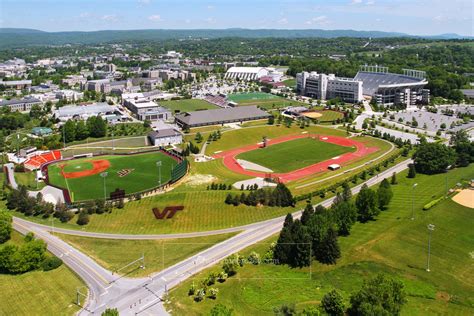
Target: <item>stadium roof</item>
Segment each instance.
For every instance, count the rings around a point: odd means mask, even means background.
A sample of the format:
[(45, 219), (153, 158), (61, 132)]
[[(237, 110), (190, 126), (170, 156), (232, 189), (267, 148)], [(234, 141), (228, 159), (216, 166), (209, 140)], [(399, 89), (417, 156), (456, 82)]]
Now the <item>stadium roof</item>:
[(375, 94), (380, 87), (392, 87), (402, 86), (423, 85), (428, 83), (425, 79), (421, 79), (400, 74), (396, 74), (384, 72), (371, 72), (359, 71), (355, 76), (354, 80), (361, 81), (363, 82), (363, 95), (371, 95)]
[(253, 73), (258, 74), (262, 69), (266, 69), (267, 68), (259, 67), (232, 67), (228, 69), (227, 72), (232, 73), (232, 72), (239, 73)]
[(96, 115), (102, 113), (104, 114), (116, 111), (117, 108), (106, 103), (98, 103), (90, 105), (77, 105), (65, 106), (58, 109), (55, 112), (56, 117), (70, 117), (78, 115)]
[(221, 124), (223, 123), (243, 121), (255, 119), (266, 118), (271, 115), (255, 106), (241, 106), (239, 107), (230, 108), (207, 110), (181, 113), (176, 115), (175, 117), (177, 121), (188, 126), (197, 126)]

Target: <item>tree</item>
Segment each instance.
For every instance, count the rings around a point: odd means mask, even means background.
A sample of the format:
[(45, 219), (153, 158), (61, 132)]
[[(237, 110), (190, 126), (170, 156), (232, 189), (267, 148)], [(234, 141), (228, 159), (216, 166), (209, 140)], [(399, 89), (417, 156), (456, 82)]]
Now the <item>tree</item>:
[(225, 273), (229, 276), (231, 276), (237, 274), (237, 272), (240, 266), (239, 263), (239, 257), (237, 254), (233, 254), (235, 255), (230, 256), (224, 260), (223, 269)]
[(296, 311), (295, 306), (294, 304), (284, 304), (277, 308), (274, 308), (274, 312), (275, 316), (289, 316), (296, 315)]
[(321, 308), (329, 315), (333, 316), (337, 316), (344, 315), (345, 313), (345, 308), (342, 295), (337, 291), (334, 288), (333, 290), (324, 295), (321, 302)]
[(292, 257), (293, 244), (294, 244), (292, 233), (293, 219), (291, 215), (292, 214), (288, 214), (285, 220), (283, 227), (281, 231), (274, 250), (274, 257), (278, 262), (280, 264), (289, 264), (293, 262)]
[(14, 253), (10, 257), (10, 262), (9, 273), (22, 273), (37, 269), (38, 269), (45, 258), (46, 244), (42, 240), (36, 239), (27, 242), (23, 245)]
[(77, 224), (82, 226), (83, 225), (87, 225), (89, 222), (89, 215), (87, 211), (81, 211), (79, 214), (77, 221)]
[(233, 309), (231, 309), (222, 304), (217, 304), (210, 310), (209, 315), (210, 316), (232, 316), (233, 314)]
[(350, 297), (350, 307), (348, 311), (349, 315), (399, 315), (403, 306), (406, 302), (403, 283), (400, 281), (395, 279), (389, 278), (382, 274), (376, 275), (376, 277), (364, 282), (361, 289)]
[(77, 140), (82, 140), (86, 139), (89, 135), (89, 131), (85, 122), (83, 121), (78, 121), (75, 127), (75, 136)]
[(4, 243), (5, 242), (10, 239), (12, 231), (12, 217), (10, 213), (8, 211), (4, 210), (0, 210), (0, 244)]
[(357, 209), (352, 201), (348, 201), (343, 201), (332, 206), (332, 210), (334, 214), (335, 220), (338, 230), (338, 234), (344, 236), (349, 236), (351, 228), (357, 219)]
[(419, 145), (413, 157), (414, 161), (415, 168), (417, 172), (427, 174), (433, 174), (445, 172), (445, 171), (449, 165), (453, 165), (456, 161), (456, 152), (451, 148), (443, 144), (439, 143), (425, 143)]
[(393, 194), (389, 181), (385, 178), (380, 184), (378, 189), (377, 191), (377, 195), (379, 204), (379, 208), (382, 210), (386, 208), (393, 196)]
[(67, 142), (65, 143), (73, 142), (76, 138), (76, 128), (75, 123), (73, 120), (69, 120), (63, 125), (63, 129), (64, 129), (62, 134), (64, 138), (63, 141)]
[(275, 120), (274, 116), (272, 114), (268, 119), (268, 125), (273, 125)]
[(342, 197), (344, 201), (349, 201), (352, 197), (352, 193), (349, 185), (348, 182), (344, 182), (342, 185), (343, 190)]
[(396, 177), (396, 173), (394, 172), (393, 171), (391, 178), (391, 183), (392, 185), (396, 185), (398, 182)]
[(337, 234), (336, 230), (332, 227), (330, 227), (327, 232), (323, 239), (321, 244), (318, 248), (319, 256), (318, 260), (322, 263), (327, 264), (335, 264), (337, 260), (341, 255), (339, 245), (337, 239)]
[(416, 176), (416, 172), (415, 165), (411, 163), (408, 166), (409, 168), (407, 177), (410, 178), (415, 178)]
[(379, 214), (378, 203), (377, 197), (375, 192), (369, 188), (368, 188), (367, 184), (364, 184), (356, 198), (356, 205), (359, 216), (359, 219), (362, 223), (372, 219)]
[(304, 210), (303, 211), (301, 218), (301, 222), (303, 225), (307, 225), (312, 215), (313, 213), (314, 215), (314, 209), (310, 200), (308, 200)]
[(103, 316), (119, 316), (119, 312), (117, 308), (108, 308), (100, 315)]
[(303, 226), (300, 220), (295, 220), (291, 228), (291, 236), (293, 240), (293, 244), (289, 246), (291, 250), (290, 255), (290, 260), (289, 265), (296, 267), (300, 267), (310, 266), (311, 262), (311, 238), (305, 226)]
[(468, 165), (474, 161), (474, 142), (470, 141), (468, 133), (464, 130), (459, 130), (450, 137), (450, 143), (453, 147), (456, 152), (457, 156), (456, 165), (464, 167)]

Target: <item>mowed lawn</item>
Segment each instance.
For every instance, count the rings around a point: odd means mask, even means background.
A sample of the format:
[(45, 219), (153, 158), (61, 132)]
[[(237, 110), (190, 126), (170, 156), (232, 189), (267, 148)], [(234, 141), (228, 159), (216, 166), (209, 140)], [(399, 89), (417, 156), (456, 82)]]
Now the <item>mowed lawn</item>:
[(281, 97), (276, 95), (260, 92), (255, 92), (251, 93), (244, 93), (232, 94), (228, 95), (228, 100), (238, 103), (239, 106), (255, 105), (267, 110), (283, 108), (284, 107), (292, 106), (307, 105), (301, 102), (287, 99)]
[(223, 234), (201, 237), (172, 239), (150, 240), (127, 240), (99, 239), (60, 234), (56, 234), (63, 240), (90, 256), (104, 267), (112, 271), (116, 271), (144, 255), (145, 259), (145, 268), (141, 269), (138, 263), (120, 271), (117, 273), (131, 277), (140, 277), (149, 275), (158, 272), (179, 262), (197, 253), (213, 246), (235, 235), (236, 233)]
[(211, 109), (215, 109), (219, 108), (219, 107), (201, 99), (184, 99), (183, 100), (179, 100), (163, 101), (159, 104), (175, 112), (189, 112), (203, 110)]
[(237, 158), (249, 161), (268, 168), (279, 173), (285, 173), (306, 167), (310, 165), (336, 157), (348, 152), (355, 151), (355, 148), (341, 146), (313, 139), (308, 137), (285, 142), (269, 146), (265, 148), (261, 148), (239, 154)]
[[(355, 224), (349, 237), (339, 237), (342, 256), (336, 265), (323, 265), (313, 261), (311, 268), (293, 269), (288, 267), (268, 264), (255, 265), (247, 264), (233, 277), (221, 284), (213, 285), (220, 290), (215, 301), (208, 298), (198, 304), (186, 293), (193, 282), (198, 285), (211, 271), (221, 271), (221, 264), (206, 270), (175, 288), (170, 293), (167, 308), (177, 315), (207, 315), (212, 307), (219, 303), (233, 309), (236, 315), (274, 315), (273, 307), (295, 303), (298, 312), (307, 306), (318, 306), (323, 296), (335, 287), (342, 295), (348, 307), (350, 294), (359, 289), (365, 279), (383, 273), (403, 281), (407, 297), (407, 302), (400, 315), (474, 315), (474, 268), (472, 256), (474, 241), (474, 231), (472, 227), (473, 210), (462, 206), (449, 199), (444, 200), (427, 212), (422, 209), (426, 203), (445, 194), (445, 180), (451, 188), (463, 179), (468, 180), (474, 178), (474, 166), (452, 170), (448, 173), (432, 176), (418, 175), (413, 179), (406, 178), (406, 171), (398, 175), (398, 184), (392, 187), (394, 196), (387, 210), (383, 211), (375, 221)], [(262, 255), (268, 250), (269, 243), (277, 240), (276, 235), (262, 243), (252, 246), (241, 252), (246, 258), (252, 250)], [(435, 229), (432, 234), (430, 272), (426, 271), (428, 236), (427, 224), (435, 224)], [(414, 194), (415, 219), (411, 221), (412, 186), (417, 183)]]
[[(54, 270), (46, 272), (40, 270), (28, 272), (20, 275), (16, 275), (0, 274), (0, 315), (23, 315), (27, 316), (36, 315), (72, 315), (80, 309), (75, 303), (76, 288), (83, 286), (83, 282), (71, 271), (64, 264), (62, 266)], [(8, 243), (20, 245), (23, 241), (23, 236), (13, 231), (12, 238)]]
[[(107, 197), (117, 188), (124, 189), (126, 194), (139, 192), (151, 188), (158, 186), (159, 180), (159, 170), (155, 163), (162, 160), (161, 175), (161, 183), (165, 183), (170, 180), (172, 168), (178, 163), (169, 156), (159, 152), (143, 154), (133, 155), (100, 156), (92, 158), (84, 158), (65, 162), (63, 161), (53, 164), (48, 167), (49, 180), (54, 185), (68, 189), (73, 200), (77, 201), (95, 199), (104, 197), (104, 180), (99, 174), (83, 177), (66, 179), (62, 176), (60, 166), (65, 164), (64, 171), (70, 172), (86, 170), (90, 170), (92, 166), (91, 162), (98, 160), (109, 160), (110, 166), (106, 171), (108, 174), (105, 180), (105, 188)], [(118, 172), (125, 169), (130, 169), (131, 171), (128, 175), (120, 177)]]

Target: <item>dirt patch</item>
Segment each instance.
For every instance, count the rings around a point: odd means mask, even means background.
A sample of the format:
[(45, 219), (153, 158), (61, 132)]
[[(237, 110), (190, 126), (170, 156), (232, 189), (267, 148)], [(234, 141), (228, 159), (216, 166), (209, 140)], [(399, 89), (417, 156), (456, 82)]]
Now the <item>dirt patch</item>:
[(452, 198), (452, 200), (459, 204), (470, 208), (474, 208), (474, 190), (469, 189), (465, 189), (463, 190), (462, 190)]
[(440, 291), (439, 290), (436, 294), (436, 300), (444, 301), (445, 302), (449, 302), (450, 298), (450, 295), (448, 293)]
[(61, 165), (60, 167), (62, 176), (67, 179), (86, 177), (100, 173), (106, 170), (110, 167), (110, 162), (107, 160), (96, 160), (90, 162), (92, 165), (92, 169), (79, 171), (71, 172), (66, 172), (63, 170), (65, 166), (66, 165)]
[(323, 116), (323, 114), (318, 112), (307, 112), (303, 113), (303, 115), (309, 118), (316, 119), (314, 118), (319, 118)]
[(188, 177), (188, 179), (183, 183), (190, 186), (196, 186), (211, 183), (217, 180), (217, 179), (215, 176), (207, 174), (208, 175), (200, 174), (195, 174), (197, 175), (192, 175)]

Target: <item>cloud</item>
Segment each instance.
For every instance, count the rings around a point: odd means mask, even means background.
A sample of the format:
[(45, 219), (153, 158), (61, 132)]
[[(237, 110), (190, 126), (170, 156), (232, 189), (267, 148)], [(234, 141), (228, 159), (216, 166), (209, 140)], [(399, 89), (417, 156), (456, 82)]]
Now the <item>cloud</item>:
[(148, 20), (155, 22), (157, 22), (162, 21), (161, 16), (157, 14), (153, 15), (152, 15), (148, 17)]
[(287, 24), (288, 24), (288, 19), (285, 17), (282, 18), (276, 22), (279, 24), (284, 24), (282, 25)]
[(208, 5), (207, 8), (209, 10), (214, 10), (215, 8), (216, 7), (212, 5)]
[(369, 5), (374, 5), (375, 3), (375, 1), (373, 0), (368, 0), (366, 3), (366, 5), (371, 6)]
[(143, 6), (147, 5), (151, 3), (151, 0), (137, 0), (137, 1), (140, 6)]
[(187, 24), (190, 24), (191, 22), (191, 20), (190, 19), (186, 19), (184, 22)]
[(216, 23), (216, 20), (214, 18), (210, 17), (208, 19), (207, 17), (204, 21), (208, 23), (208, 24), (212, 24)]
[(350, 4), (353, 5), (361, 4), (362, 2), (362, 0), (351, 0)]
[(118, 19), (117, 15), (113, 14), (111, 15), (105, 15), (101, 17), (102, 20), (110, 22), (117, 22), (118, 20)]
[(83, 19), (88, 18), (92, 16), (89, 12), (84, 12), (80, 14), (79, 13), (79, 18)]
[(313, 18), (305, 22), (308, 25), (312, 25), (325, 26), (331, 23), (327, 16), (323, 15), (321, 16), (313, 17)]

